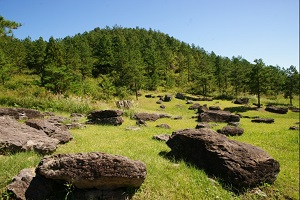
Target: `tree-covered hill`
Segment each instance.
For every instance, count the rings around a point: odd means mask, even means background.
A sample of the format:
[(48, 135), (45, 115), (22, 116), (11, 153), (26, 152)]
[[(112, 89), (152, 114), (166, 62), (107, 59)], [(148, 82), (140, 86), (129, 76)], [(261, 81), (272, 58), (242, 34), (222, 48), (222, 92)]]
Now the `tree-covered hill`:
[[(9, 22), (1, 17), (0, 56), (0, 82), (4, 88), (10, 78), (17, 74), (25, 74), (40, 78), (31, 83), (55, 93), (100, 96), (99, 91), (106, 94), (100, 97), (121, 96), (131, 93), (135, 93), (139, 90), (175, 89), (178, 91), (207, 96), (213, 96), (234, 97), (244, 93), (273, 95), (284, 94), (291, 99), (295, 94), (299, 94), (299, 73), (293, 65), (288, 69), (284, 69), (279, 66), (266, 65), (262, 59), (256, 59), (253, 64), (240, 56), (230, 58), (217, 55), (213, 52), (208, 52), (198, 46), (188, 44), (156, 30), (139, 28), (125, 28), (118, 26), (95, 29), (91, 31), (59, 39), (51, 38), (46, 42), (42, 37), (33, 41), (29, 38), (22, 40), (16, 38), (5, 32), (9, 26), (3, 22)], [(13, 24), (15, 29), (18, 24)]]

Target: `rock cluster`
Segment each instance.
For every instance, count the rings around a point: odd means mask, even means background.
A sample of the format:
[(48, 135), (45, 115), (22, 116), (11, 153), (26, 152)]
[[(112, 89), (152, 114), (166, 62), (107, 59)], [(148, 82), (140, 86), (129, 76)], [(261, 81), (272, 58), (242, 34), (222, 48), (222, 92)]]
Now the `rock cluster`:
[(250, 187), (254, 187), (263, 183), (272, 183), (275, 181), (280, 169), (279, 163), (260, 148), (247, 144), (231, 140), (224, 135), (218, 133), (210, 129), (204, 128), (199, 129), (187, 129), (174, 132), (166, 144), (172, 149), (168, 154), (170, 156), (174, 156), (178, 159), (183, 159), (199, 167), (205, 169), (208, 173), (220, 178), (225, 182), (233, 186), (234, 189), (238, 190), (242, 190)]

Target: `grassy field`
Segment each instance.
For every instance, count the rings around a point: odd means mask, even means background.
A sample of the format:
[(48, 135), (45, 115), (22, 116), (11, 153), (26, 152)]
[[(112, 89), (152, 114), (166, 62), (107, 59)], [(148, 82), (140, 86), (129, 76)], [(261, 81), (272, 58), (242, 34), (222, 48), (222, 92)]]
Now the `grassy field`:
[[(147, 167), (147, 178), (141, 187), (136, 192), (132, 199), (151, 199), (155, 200), (176, 199), (268, 199), (299, 199), (299, 131), (288, 130), (290, 126), (294, 126), (299, 120), (299, 113), (295, 113), (290, 111), (285, 115), (269, 113), (261, 109), (258, 111), (247, 111), (233, 108), (240, 106), (227, 101), (216, 100), (204, 102), (205, 101), (198, 102), (202, 105), (205, 104), (219, 106), (223, 109), (229, 107), (234, 110), (246, 111), (239, 113), (245, 116), (253, 117), (256, 116), (274, 118), (275, 124), (253, 124), (249, 118), (241, 118), (241, 127), (245, 129), (245, 133), (241, 136), (231, 137), (232, 139), (258, 146), (265, 150), (270, 155), (279, 161), (281, 170), (276, 181), (272, 185), (266, 184), (261, 186), (260, 189), (266, 196), (256, 194), (252, 191), (247, 191), (243, 194), (238, 195), (225, 188), (225, 186), (207, 176), (204, 171), (189, 165), (182, 161), (176, 162), (164, 158), (162, 154), (170, 151), (169, 147), (163, 142), (157, 141), (152, 139), (152, 135), (165, 134), (171, 134), (173, 131), (186, 128), (194, 128), (197, 124), (196, 119), (191, 117), (196, 116), (195, 111), (188, 110), (189, 105), (185, 104), (183, 100), (174, 99), (170, 102), (163, 103), (167, 108), (161, 109), (159, 104), (156, 104), (157, 98), (150, 98), (140, 97), (139, 101), (135, 101), (133, 108), (125, 112), (124, 118), (125, 122), (120, 126), (109, 126), (89, 125), (84, 129), (70, 130), (74, 138), (70, 143), (60, 146), (54, 154), (61, 153), (68, 153), (89, 152), (98, 151), (112, 154), (125, 156), (131, 159), (139, 160), (145, 163)], [(5, 187), (11, 180), (21, 169), (29, 167), (35, 167), (42, 157), (34, 153), (30, 152), (28, 153), (20, 153), (8, 156), (0, 156), (0, 187), (3, 193)], [(135, 120), (130, 119), (130, 115), (135, 112), (167, 113), (174, 117), (181, 116), (181, 120), (167, 119), (160, 119), (155, 122), (147, 122), (148, 126), (135, 131), (125, 130), (129, 126), (135, 126)], [(117, 109), (112, 102), (111, 104), (101, 104), (98, 109)], [(156, 125), (164, 123), (168, 124), (172, 129), (166, 129), (155, 127)], [(212, 129), (219, 129), (226, 125), (225, 123), (220, 123)], [(7, 193), (2, 194), (3, 199)]]

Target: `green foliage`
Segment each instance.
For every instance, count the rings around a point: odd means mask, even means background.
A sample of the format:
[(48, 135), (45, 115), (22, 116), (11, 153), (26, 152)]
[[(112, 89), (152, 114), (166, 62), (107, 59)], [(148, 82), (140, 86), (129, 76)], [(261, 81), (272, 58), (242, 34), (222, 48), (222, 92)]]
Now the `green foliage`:
[(16, 29), (21, 26), (21, 24), (16, 22), (12, 21), (6, 19), (0, 15), (0, 37), (12, 34), (12, 29)]

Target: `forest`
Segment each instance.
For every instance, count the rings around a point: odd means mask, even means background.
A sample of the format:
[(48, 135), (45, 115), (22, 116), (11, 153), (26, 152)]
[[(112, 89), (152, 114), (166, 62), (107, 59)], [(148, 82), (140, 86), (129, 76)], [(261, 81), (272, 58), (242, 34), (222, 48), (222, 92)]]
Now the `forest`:
[[(41, 37), (35, 41), (29, 37), (25, 39), (18, 39), (13, 36), (12, 30), (22, 25), (6, 19), (0, 16), (0, 90), (19, 89), (25, 87), (32, 88), (36, 96), (42, 95), (49, 92), (55, 94), (87, 96), (97, 99), (109, 99), (113, 97), (124, 98), (130, 95), (137, 94), (141, 90), (153, 91), (158, 90), (165, 91), (172, 90), (205, 96), (228, 99), (248, 94), (257, 95), (258, 100), (262, 94), (276, 98), (280, 94), (290, 99), (291, 106), (293, 97), (299, 95), (299, 73), (296, 67), (292, 65), (288, 68), (278, 66), (266, 65), (261, 57), (252, 62), (245, 59), (241, 56), (234, 56), (230, 58), (217, 55), (213, 52), (208, 52), (196, 45), (186, 43), (157, 30), (138, 28), (126, 28), (116, 25), (112, 27), (99, 28), (63, 38), (51, 38), (47, 42)], [(12, 83), (11, 79), (19, 80)]]

